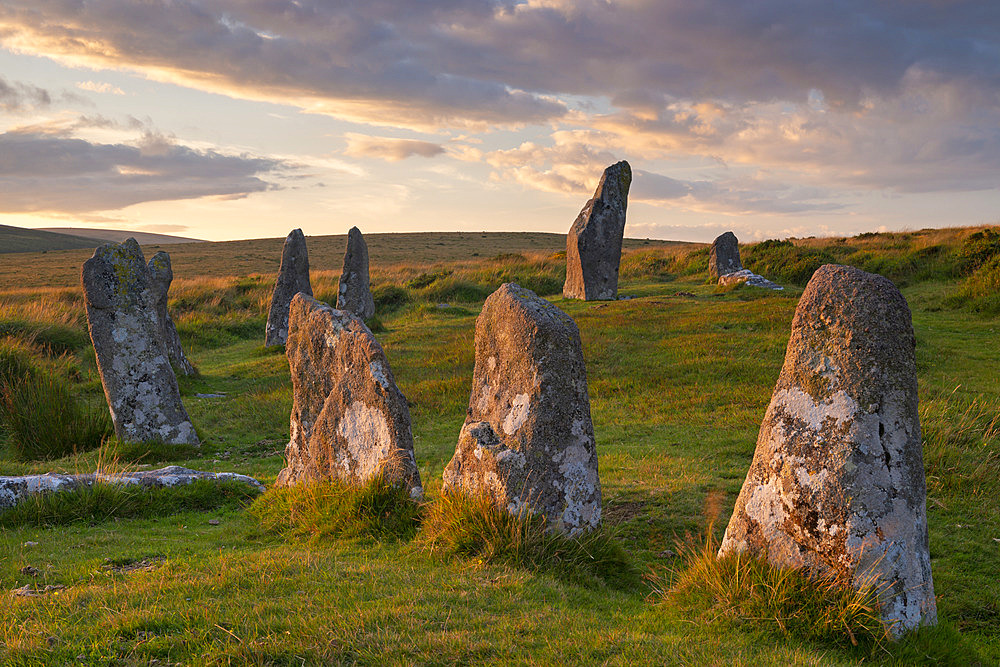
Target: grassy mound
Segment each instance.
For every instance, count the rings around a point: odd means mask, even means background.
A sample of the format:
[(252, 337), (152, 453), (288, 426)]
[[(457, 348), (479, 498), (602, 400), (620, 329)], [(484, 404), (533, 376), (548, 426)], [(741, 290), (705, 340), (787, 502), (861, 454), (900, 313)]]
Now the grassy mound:
[(631, 588), (639, 585), (640, 575), (630, 557), (614, 537), (604, 528), (572, 537), (548, 530), (544, 517), (524, 512), (514, 516), (487, 498), (457, 493), (445, 494), (429, 507), (421, 535), (422, 542), (433, 552), (457, 555), (524, 569), (548, 571), (577, 583), (592, 585), (605, 585), (617, 588)]

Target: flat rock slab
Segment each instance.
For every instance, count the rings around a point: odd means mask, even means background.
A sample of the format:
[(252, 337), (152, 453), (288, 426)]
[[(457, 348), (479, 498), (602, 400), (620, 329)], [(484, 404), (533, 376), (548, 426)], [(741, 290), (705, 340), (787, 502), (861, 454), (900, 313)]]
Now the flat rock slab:
[(190, 376), (195, 374), (196, 370), (184, 353), (177, 330), (168, 311), (168, 293), (173, 277), (171, 262), (168, 252), (160, 251), (153, 255), (147, 266), (150, 278), (154, 302), (153, 306), (157, 316), (161, 336), (170, 361), (176, 372)]
[(773, 564), (842, 575), (859, 588), (874, 576), (880, 587), (881, 614), (895, 636), (924, 624), (936, 624), (936, 606), (931, 575), (926, 516), (926, 496), (911, 314), (904, 298), (888, 279), (850, 267), (827, 265), (817, 270), (805, 289), (795, 313), (784, 364), (760, 430), (754, 457), (721, 546), (720, 554), (749, 552), (766, 556)]
[(291, 302), (286, 353), (289, 362), (293, 394), (290, 440), (286, 449), (287, 467), (278, 475), (277, 486), (289, 486), (300, 482), (336, 480), (359, 485), (382, 473), (389, 482), (406, 486), (411, 497), (422, 498), (423, 490), (414, 455), (410, 416), (406, 399), (397, 386), (383, 348), (362, 320), (350, 312), (335, 309), (299, 293)]
[(740, 284), (744, 283), (751, 286), (766, 289), (777, 291), (783, 290), (783, 287), (764, 278), (746, 269), (742, 269), (735, 272), (719, 276), (718, 280), (718, 284), (724, 286)]
[(154, 292), (143, 254), (137, 242), (131, 238), (120, 244), (106, 244), (96, 249), (94, 255), (83, 264), (82, 278), (89, 332), (96, 354), (99, 371), (117, 436), (125, 442), (162, 442), (170, 444), (199, 444), (199, 439), (181, 401), (176, 378), (168, 357), (155, 307)]
[(8, 509), (34, 495), (62, 491), (69, 491), (92, 486), (96, 483), (115, 484), (148, 488), (163, 488), (189, 484), (197, 480), (207, 479), (220, 482), (227, 481), (236, 481), (252, 486), (263, 493), (264, 485), (253, 477), (227, 472), (209, 472), (192, 470), (178, 466), (168, 466), (157, 470), (111, 474), (95, 473), (73, 474), (49, 473), (38, 475), (16, 476), (0, 476), (0, 510)]
[(473, 495), (483, 494), (515, 515), (525, 510), (544, 515), (552, 529), (571, 534), (596, 528), (601, 521), (601, 490), (585, 368), (579, 332), (573, 320), (557, 307), (519, 285), (507, 283), (488, 298), (476, 322), (475, 339), (476, 353), (468, 415), (460, 433), (455, 453), (444, 472), (444, 491), (456, 490)]
[(285, 344), (288, 333), (288, 322), (289, 306), (293, 297), (300, 292), (312, 296), (309, 270), (308, 253), (304, 236), (301, 229), (295, 229), (288, 234), (283, 246), (280, 266), (269, 309), (265, 332), (265, 346), (280, 345)]
[(375, 315), (375, 307), (370, 288), (369, 263), (369, 256), (367, 246), (360, 230), (356, 226), (349, 230), (346, 252), (344, 258), (343, 269), (339, 284), (337, 304), (337, 309), (350, 311), (365, 321)]
[(563, 292), (565, 298), (589, 300), (613, 300), (617, 298), (618, 282), (623, 235), (626, 222), (627, 199), (632, 177), (630, 165), (624, 160), (605, 169), (593, 198), (586, 203), (568, 232), (566, 251), (567, 272)]

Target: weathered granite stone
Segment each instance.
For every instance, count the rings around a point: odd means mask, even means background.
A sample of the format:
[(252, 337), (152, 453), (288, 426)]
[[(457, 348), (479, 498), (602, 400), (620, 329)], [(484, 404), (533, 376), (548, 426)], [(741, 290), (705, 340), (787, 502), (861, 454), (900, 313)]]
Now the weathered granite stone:
[(265, 490), (263, 484), (251, 477), (229, 472), (207, 472), (188, 469), (178, 466), (170, 466), (156, 470), (110, 474), (102, 473), (68, 474), (50, 473), (38, 475), (16, 476), (0, 476), (0, 511), (11, 508), (33, 495), (61, 491), (69, 491), (92, 486), (96, 483), (115, 484), (148, 488), (170, 487), (189, 484), (197, 480), (206, 479), (220, 482), (233, 480), (252, 486), (261, 491)]
[(82, 278), (90, 336), (96, 352), (98, 367), (117, 436), (124, 441), (135, 442), (160, 441), (173, 444), (198, 444), (198, 438), (181, 401), (175, 375), (169, 362), (154, 304), (155, 299), (144, 257), (137, 242), (131, 238), (120, 244), (106, 244), (96, 249), (93, 257), (83, 264)]
[(300, 482), (334, 479), (360, 485), (380, 472), (391, 482), (404, 485), (414, 499), (422, 496), (423, 491), (414, 455), (410, 416), (406, 399), (397, 386), (384, 351), (372, 333), (355, 314), (332, 308), (300, 293), (293, 298), (289, 313), (289, 333), (285, 348), (291, 371), (293, 400), (290, 429), (291, 437), (286, 450), (287, 467), (280, 472), (276, 485), (285, 486)]
[(719, 554), (749, 552), (765, 555), (773, 564), (844, 575), (860, 586), (868, 576), (878, 577), (882, 616), (896, 636), (921, 624), (936, 624), (936, 609), (929, 558), (921, 432), (917, 409), (917, 385), (911, 317), (906, 301), (890, 280), (849, 267), (826, 264), (814, 273), (797, 307), (783, 367), (759, 433), (755, 455), (725, 535)]
[(744, 283), (751, 286), (778, 291), (783, 289), (783, 287), (774, 283), (759, 275), (755, 274), (747, 269), (741, 269), (735, 272), (719, 276), (718, 279), (718, 284), (723, 286)]
[(476, 353), (468, 415), (459, 437), (455, 454), (444, 472), (444, 491), (456, 490), (475, 495), (482, 493), (513, 514), (526, 510), (544, 515), (552, 529), (572, 534), (598, 527), (601, 517), (601, 494), (595, 438), (591, 419), (586, 374), (579, 332), (572, 319), (552, 304), (519, 285), (506, 283), (487, 299), (476, 323)]
[(566, 251), (567, 272), (563, 292), (564, 297), (587, 300), (613, 300), (617, 298), (618, 281), (622, 242), (626, 219), (627, 198), (632, 177), (630, 165), (625, 161), (621, 161), (605, 169), (594, 195), (583, 208), (568, 232)]
[(265, 333), (265, 346), (285, 344), (288, 333), (288, 323), (289, 305), (293, 297), (300, 292), (312, 296), (309, 272), (308, 254), (304, 236), (300, 228), (289, 232), (283, 245), (281, 262), (269, 310)]
[(372, 295), (370, 291), (369, 272), (369, 258), (367, 246), (360, 230), (356, 227), (352, 227), (349, 232), (342, 273), (339, 284), (337, 308), (351, 312), (365, 320), (375, 315), (375, 307)]
[(173, 322), (168, 310), (168, 292), (173, 276), (169, 254), (161, 250), (152, 257), (147, 267), (150, 277), (155, 310), (161, 335), (170, 361), (176, 371), (186, 375), (194, 375), (196, 371), (184, 354), (176, 327)]
[(715, 279), (728, 274), (734, 273), (743, 269), (740, 259), (738, 239), (733, 232), (728, 231), (714, 239), (710, 249), (709, 260), (709, 274), (711, 278)]

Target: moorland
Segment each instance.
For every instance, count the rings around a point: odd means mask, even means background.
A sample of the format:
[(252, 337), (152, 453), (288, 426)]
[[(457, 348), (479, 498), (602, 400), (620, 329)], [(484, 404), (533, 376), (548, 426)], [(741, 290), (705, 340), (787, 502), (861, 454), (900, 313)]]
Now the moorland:
[[(407, 515), (355, 497), (346, 499), (370, 510), (366, 522), (343, 523), (344, 495), (266, 493), (258, 499), (229, 486), (134, 498), (124, 494), (60, 499), (0, 515), (0, 659), (11, 664), (443, 664), (479, 662), (609, 664), (1000, 664), (1000, 275), (1000, 229), (979, 227), (772, 241), (743, 246), (743, 266), (787, 286), (781, 293), (745, 287), (721, 289), (707, 281), (707, 245), (630, 240), (625, 243), (619, 292), (632, 298), (598, 303), (562, 300), (564, 236), (542, 234), (442, 233), (368, 236), (377, 313), (371, 322), (410, 406), (417, 462), (427, 491), (426, 504)], [(893, 643), (825, 611), (830, 601), (787, 574), (749, 567), (718, 577), (704, 558), (721, 535), (754, 451), (756, 435), (780, 369), (798, 297), (815, 268), (831, 261), (886, 275), (900, 287), (910, 306), (915, 330), (932, 567), (941, 623)], [(169, 245), (175, 275), (169, 307), (198, 376), (179, 379), (182, 396), (203, 443), (199, 449), (124, 445), (113, 440), (87, 329), (78, 272), (90, 249), (0, 255), (0, 475), (145, 468), (169, 464), (253, 475), (270, 486), (283, 466), (291, 403), (288, 365), (280, 348), (262, 347), (264, 326), (282, 239)], [(545, 559), (523, 557), (531, 535), (454, 552), (435, 548), (427, 523), (440, 507), (441, 472), (450, 458), (468, 405), (475, 318), (486, 297), (503, 282), (517, 282), (554, 302), (575, 319), (581, 331), (598, 450), (606, 529), (588, 557), (565, 557), (571, 546), (550, 546)], [(314, 296), (334, 304), (345, 236), (308, 237)], [(23, 587), (62, 586), (32, 598), (11, 594)]]

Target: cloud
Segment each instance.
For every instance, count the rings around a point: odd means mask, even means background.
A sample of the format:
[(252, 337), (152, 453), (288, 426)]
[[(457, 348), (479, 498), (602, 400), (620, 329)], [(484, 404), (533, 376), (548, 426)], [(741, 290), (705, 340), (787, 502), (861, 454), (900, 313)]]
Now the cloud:
[(125, 95), (125, 92), (120, 88), (109, 83), (105, 82), (100, 83), (88, 80), (83, 82), (77, 82), (76, 84), (77, 88), (91, 92), (94, 92), (104, 94)]
[(93, 143), (58, 132), (45, 133), (31, 128), (0, 133), (0, 189), (4, 194), (0, 201), (0, 213), (68, 213), (73, 214), (120, 209), (141, 202), (197, 198), (210, 196), (241, 197), (275, 187), (259, 177), (283, 166), (275, 160), (241, 155), (227, 155), (213, 151), (200, 151), (176, 144), (161, 136), (147, 134), (134, 145)]
[(412, 156), (419, 156), (428, 158), (445, 153), (444, 148), (439, 144), (423, 141), (374, 136), (355, 133), (347, 133), (343, 136), (347, 142), (347, 147), (344, 152), (348, 156), (377, 158), (388, 161), (399, 161)]
[(50, 106), (52, 100), (49, 92), (34, 85), (17, 82), (9, 82), (0, 75), (0, 111), (13, 112), (31, 111), (37, 108)]

